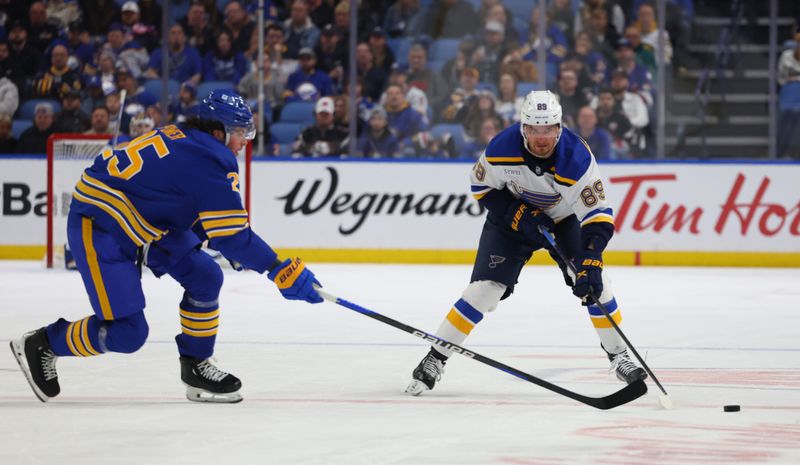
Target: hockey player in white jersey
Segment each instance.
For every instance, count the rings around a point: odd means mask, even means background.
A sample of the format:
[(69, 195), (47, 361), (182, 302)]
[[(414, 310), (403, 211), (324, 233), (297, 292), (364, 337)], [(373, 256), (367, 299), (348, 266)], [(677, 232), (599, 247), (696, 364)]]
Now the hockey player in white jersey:
[[(522, 268), (536, 250), (550, 246), (538, 229), (541, 225), (554, 235), (560, 247), (573, 261), (578, 271), (576, 278), (556, 254), (551, 251), (573, 293), (582, 300), (611, 364), (611, 369), (621, 381), (629, 383), (646, 378), (646, 372), (632, 361), (622, 340), (598, 307), (590, 304), (589, 293), (597, 296), (617, 324), (621, 324), (621, 313), (603, 269), (602, 254), (614, 232), (614, 214), (607, 201), (599, 168), (586, 142), (561, 124), (562, 109), (555, 96), (550, 91), (533, 91), (527, 95), (521, 109), (520, 122), (509, 127), (495, 137), (474, 166), (471, 175), (472, 194), (488, 211), (469, 285), (447, 314), (436, 333), (438, 337), (460, 345), (484, 316), (512, 293)], [(406, 393), (413, 395), (432, 389), (444, 371), (444, 365), (452, 352), (434, 344), (428, 353), (414, 370)]]

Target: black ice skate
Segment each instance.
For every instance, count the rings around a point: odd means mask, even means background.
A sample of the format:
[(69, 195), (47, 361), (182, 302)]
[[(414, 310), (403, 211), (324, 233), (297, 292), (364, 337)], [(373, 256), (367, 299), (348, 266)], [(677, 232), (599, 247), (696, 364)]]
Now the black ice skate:
[(446, 363), (446, 358), (434, 349), (431, 349), (429, 353), (424, 357), (412, 373), (412, 381), (405, 390), (406, 393), (415, 396), (419, 396), (423, 391), (432, 390), (436, 383), (441, 377), (444, 372), (444, 366)]
[(637, 365), (630, 357), (626, 349), (617, 354), (607, 353), (610, 363), (611, 361), (610, 372), (614, 373), (619, 380), (630, 384), (638, 380), (644, 380), (648, 376), (645, 370)]
[(60, 393), (60, 388), (55, 364), (58, 358), (52, 351), (45, 328), (27, 333), (19, 339), (10, 341), (10, 347), (22, 371), (35, 394), (42, 402), (46, 402)]
[(238, 392), (241, 387), (241, 381), (236, 377), (219, 369), (211, 363), (210, 359), (198, 359), (180, 356), (181, 370), (181, 379), (187, 387), (186, 394), (187, 399), (191, 401), (202, 402), (227, 403), (236, 403), (242, 401), (242, 397)]

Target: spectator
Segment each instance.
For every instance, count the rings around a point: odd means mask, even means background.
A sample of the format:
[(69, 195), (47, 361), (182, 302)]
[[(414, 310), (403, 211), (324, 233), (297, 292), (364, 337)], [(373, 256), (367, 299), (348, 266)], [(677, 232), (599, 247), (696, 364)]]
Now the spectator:
[[(285, 58), (286, 49), (285, 40), (285, 34), (281, 24), (273, 23), (267, 26), (265, 36), (265, 43), (264, 48), (270, 51), (270, 56), (273, 63), (277, 64), (284, 75), (289, 75), (297, 70), (298, 66), (298, 60)], [(257, 50), (257, 40), (255, 42), (255, 50)]]
[(509, 14), (505, 6), (499, 3), (487, 7), (485, 17), (482, 17), (481, 23), (481, 30), (486, 31), (489, 23), (496, 22), (502, 25), (503, 45), (503, 49), (513, 49), (519, 47), (520, 38), (520, 34), (508, 18)]
[(644, 66), (636, 63), (634, 52), (630, 42), (626, 38), (621, 38), (618, 43), (616, 55), (618, 66), (617, 70), (621, 70), (626, 74), (629, 85), (628, 90), (641, 96), (649, 107), (653, 105), (653, 93), (652, 77)]
[(140, 78), (148, 67), (150, 59), (149, 55), (146, 49), (135, 40), (130, 40), (123, 45), (119, 58), (117, 66), (123, 66), (127, 68), (136, 79)]
[(357, 154), (362, 157), (367, 158), (395, 158), (399, 156), (399, 144), (397, 139), (393, 133), (389, 130), (386, 110), (377, 105), (370, 113), (369, 120), (369, 128), (361, 134), (358, 140), (357, 149)]
[(469, 67), (462, 72), (460, 82), (462, 85), (451, 94), (449, 103), (442, 112), (441, 119), (446, 122), (462, 122), (458, 118), (463, 116), (462, 110), (471, 100), (477, 96), (477, 86), (479, 78), (479, 73), (477, 69)]
[(315, 49), (317, 60), (317, 68), (329, 75), (337, 87), (341, 87), (342, 82), (344, 78), (344, 65), (348, 60), (347, 50), (345, 44), (340, 43), (340, 34), (338, 30), (329, 24), (322, 29), (319, 42)]
[(349, 13), (349, 1), (342, 1), (334, 8), (334, 27), (338, 30), (340, 37), (340, 41), (346, 48), (349, 43), (350, 22)]
[(235, 87), (239, 82), (246, 72), (246, 62), (242, 53), (233, 51), (231, 37), (227, 31), (223, 30), (217, 35), (215, 49), (207, 53), (203, 61), (203, 81), (230, 81)]
[[(170, 67), (169, 74), (169, 78), (182, 82), (189, 80), (196, 85), (200, 82), (202, 69), (202, 60), (196, 49), (186, 44), (186, 36), (182, 28), (179, 24), (175, 24), (169, 29), (168, 44), (169, 62), (174, 64)], [(161, 71), (162, 48), (157, 48), (151, 56), (149, 66), (145, 74), (148, 79), (159, 79)], [(232, 2), (228, 5), (234, 4), (238, 2)]]
[[(278, 64), (272, 62), (269, 50), (265, 47), (264, 52), (264, 79), (263, 84), (265, 101), (266, 100), (272, 108), (276, 108), (282, 101), (288, 77)], [(239, 84), (238, 89), (239, 93), (249, 100), (257, 99), (259, 87), (257, 63), (251, 63), (250, 71), (243, 77)]]
[(488, 119), (494, 119), (499, 121), (501, 118), (495, 109), (495, 96), (489, 91), (485, 90), (479, 92), (477, 98), (471, 100), (466, 107), (462, 109), (464, 116), (457, 118), (463, 122), (464, 131), (468, 138), (473, 140), (479, 137), (481, 123)]
[[(429, 103), (426, 95), (421, 89), (408, 85), (408, 76), (403, 67), (395, 64), (389, 79), (389, 84), (397, 85), (401, 87), (405, 94), (406, 100), (411, 106), (416, 111), (422, 116), (426, 123), (429, 123), (428, 118), (428, 113), (430, 109)], [(380, 105), (385, 107), (386, 97), (386, 93), (381, 94)]]
[(385, 108), (390, 128), (398, 139), (403, 156), (419, 156), (424, 152), (427, 142), (427, 125), (422, 116), (409, 105), (405, 98), (404, 92), (400, 86), (394, 85), (389, 85), (386, 91), (386, 103)]
[(79, 92), (73, 89), (64, 93), (62, 100), (62, 110), (56, 115), (53, 127), (54, 132), (69, 133), (83, 133), (91, 127), (90, 117), (81, 110), (81, 97)]
[(114, 53), (109, 50), (103, 50), (99, 55), (97, 61), (97, 69), (95, 75), (100, 81), (102, 87), (109, 86), (107, 85), (116, 86), (116, 73), (117, 73)]
[(364, 83), (364, 95), (373, 101), (378, 101), (387, 83), (388, 77), (386, 72), (382, 69), (375, 66), (375, 61), (369, 46), (365, 43), (362, 43), (357, 46), (356, 53), (357, 75)]
[(91, 124), (90, 129), (83, 133), (88, 135), (111, 134), (110, 127), (109, 110), (104, 106), (97, 106), (92, 110), (91, 117)]
[(88, 32), (92, 36), (98, 36), (105, 35), (108, 31), (110, 26), (120, 15), (120, 9), (115, 0), (79, 0), (80, 10), (85, 13), (84, 22)]
[(508, 51), (504, 45), (504, 39), (505, 29), (503, 25), (496, 21), (489, 21), (485, 27), (482, 41), (473, 53), (470, 59), (470, 64), (480, 72), (481, 78), (481, 82), (488, 83), (496, 83), (498, 79), (498, 71), (504, 58)]
[(133, 40), (145, 48), (148, 54), (156, 48), (160, 40), (157, 27), (153, 25), (148, 25), (141, 22), (141, 12), (137, 3), (133, 0), (129, 0), (122, 5), (121, 12), (121, 22), (125, 33), (127, 37), (127, 42)]
[(800, 81), (800, 28), (794, 33), (794, 46), (785, 50), (781, 53), (778, 65), (778, 74), (777, 78), (779, 85), (783, 86), (789, 82), (795, 82)]
[(4, 39), (0, 39), (0, 77), (4, 77), (8, 78), (13, 81), (13, 70), (12, 63), (10, 59), (10, 50), (8, 42)]
[(118, 132), (121, 134), (126, 134), (131, 116), (122, 111), (120, 96), (118, 92), (114, 91), (106, 95), (105, 104), (106, 107), (109, 111), (109, 118), (110, 122), (109, 129), (113, 135)]
[(214, 47), (214, 35), (212, 27), (209, 21), (209, 15), (205, 5), (201, 2), (195, 2), (191, 4), (186, 16), (179, 21), (186, 31), (188, 44), (197, 49), (200, 54), (204, 56)]
[(609, 12), (604, 8), (596, 8), (591, 11), (590, 21), (586, 30), (592, 35), (592, 41), (595, 45), (596, 50), (603, 54), (608, 62), (616, 65), (614, 54), (614, 50), (618, 41), (620, 36), (615, 27), (609, 24)]
[(134, 115), (142, 111), (149, 105), (155, 103), (158, 99), (155, 95), (145, 90), (138, 82), (127, 69), (121, 68), (116, 72), (117, 82), (117, 86), (120, 91), (124, 89), (127, 94), (123, 111), (132, 117)]
[(334, 21), (334, 10), (331, 3), (325, 0), (306, 0), (308, 9), (308, 15), (316, 27), (321, 30), (323, 28), (328, 25), (332, 25)]
[(334, 103), (332, 97), (322, 97), (317, 102), (315, 108), (315, 123), (302, 131), (293, 145), (293, 157), (335, 157), (344, 155), (349, 133), (334, 125), (333, 121)]
[[(637, 19), (636, 23), (641, 33), (641, 39), (642, 43), (649, 45), (657, 57), (659, 53), (658, 39), (659, 31), (654, 8), (649, 4), (645, 3), (639, 6), (637, 14)], [(669, 35), (667, 31), (663, 30), (665, 37), (664, 60), (665, 64), (671, 64), (673, 51)]]
[(467, 144), (460, 154), (460, 158), (465, 158), (473, 160), (477, 160), (483, 153), (486, 149), (489, 143), (499, 132), (502, 128), (499, 120), (495, 118), (489, 118), (481, 122), (478, 137), (473, 141)]
[(517, 82), (515, 77), (509, 73), (505, 73), (500, 76), (499, 82), (498, 97), (495, 106), (495, 110), (502, 120), (503, 124), (499, 130), (512, 124), (519, 121), (519, 116), (522, 104), (524, 100), (524, 96), (517, 96)]
[(306, 0), (295, 0), (291, 3), (290, 12), (290, 16), (284, 23), (284, 27), (287, 32), (286, 43), (287, 50), (285, 55), (289, 58), (298, 58), (300, 50), (306, 48), (313, 49), (319, 40), (320, 31), (314, 24), (309, 16), (309, 8)]
[(614, 0), (584, 0), (584, 2), (575, 18), (575, 31), (580, 31), (589, 28), (592, 21), (593, 13), (597, 10), (603, 10), (606, 23), (610, 23), (618, 35), (622, 34), (626, 22), (625, 13), (622, 7)]
[(82, 101), (81, 108), (84, 113), (91, 114), (94, 108), (101, 106), (105, 107), (105, 99), (107, 94), (116, 90), (113, 81), (106, 83), (101, 80), (100, 76), (96, 75), (90, 78), (87, 83), (87, 95)]
[(333, 95), (333, 88), (331, 79), (327, 74), (316, 69), (316, 56), (312, 49), (308, 48), (300, 49), (299, 56), (299, 69), (293, 73), (288, 77), (287, 88), (287, 100), (302, 99), (298, 91), (301, 84), (307, 83), (312, 84), (319, 96), (328, 96)]
[(28, 34), (27, 31), (19, 21), (11, 24), (9, 31), (10, 57), (9, 56), (10, 70), (10, 75), (7, 76), (16, 84), (20, 94), (25, 95), (29, 90), (28, 86), (29, 80), (39, 73), (43, 61), (42, 54), (37, 48), (28, 43), (27, 38)]
[(64, 28), (66, 27), (75, 21), (80, 19), (81, 13), (77, 2), (65, 0), (47, 0), (46, 4), (45, 13), (47, 20), (58, 28)]
[(391, 38), (404, 37), (412, 37), (418, 35), (422, 27), (423, 19), (421, 12), (419, 0), (399, 0), (391, 5), (387, 11), (383, 24), (383, 28)]
[(109, 27), (106, 34), (106, 42), (103, 46), (103, 50), (113, 53), (115, 57), (120, 55), (127, 40), (125, 36), (125, 32), (123, 27), (119, 22), (114, 22)]
[(239, 1), (234, 0), (229, 2), (224, 9), (224, 13), (225, 19), (222, 26), (231, 33), (233, 50), (240, 52), (245, 52), (250, 43), (256, 24), (253, 20), (247, 13)]
[(597, 126), (598, 120), (594, 110), (589, 106), (584, 106), (578, 111), (577, 126), (576, 131), (587, 143), (596, 160), (600, 161), (614, 159), (616, 158), (612, 148), (611, 137), (607, 131)]
[(93, 69), (93, 64), (95, 52), (95, 46), (84, 26), (82, 20), (77, 20), (69, 23), (66, 45), (68, 49), (69, 56), (78, 59), (79, 65), (76, 69), (82, 72), (91, 72)]
[[(545, 40), (545, 48), (547, 52), (546, 62), (550, 64), (557, 64), (561, 62), (567, 53), (569, 45), (568, 41), (561, 30), (555, 25), (548, 21), (548, 28), (545, 35), (539, 32), (539, 8), (536, 7), (531, 10), (531, 14), (528, 25), (529, 26), (528, 41), (519, 49), (512, 54), (512, 56), (526, 61), (537, 62), (539, 45), (541, 40)], [(548, 76), (548, 78), (554, 78), (554, 76)]]
[(17, 139), (13, 137), (12, 128), (12, 121), (10, 115), (0, 113), (0, 154), (12, 154), (17, 152)]
[(557, 94), (562, 108), (562, 120), (564, 125), (570, 128), (576, 128), (577, 115), (580, 108), (588, 104), (585, 94), (579, 91), (577, 74), (572, 69), (564, 69), (559, 77), (558, 82)]
[(34, 113), (33, 125), (25, 130), (20, 136), (17, 146), (17, 152), (25, 154), (45, 154), (46, 152), (48, 137), (53, 133), (54, 113), (52, 104), (47, 102), (43, 102), (36, 105)]
[(0, 77), (0, 114), (13, 115), (16, 111), (20, 102), (18, 89), (12, 81), (6, 77)]
[(168, 106), (169, 120), (180, 123), (186, 121), (190, 116), (195, 115), (198, 109), (197, 88), (189, 81), (188, 81), (181, 84), (177, 98)]
[(444, 38), (459, 38), (471, 33), (478, 29), (479, 22), (476, 14), (471, 4), (464, 0), (433, 0), (426, 10), (425, 21), (423, 28), (424, 33), (435, 39)]
[(381, 27), (375, 27), (369, 34), (369, 48), (372, 54), (375, 67), (381, 69), (387, 75), (391, 72), (392, 68), (396, 61), (394, 54), (387, 44), (386, 39), (386, 35), (384, 31)]
[(51, 57), (51, 67), (46, 71), (38, 73), (34, 80), (31, 95), (36, 98), (48, 98), (57, 100), (62, 98), (64, 94), (70, 90), (81, 91), (81, 78), (79, 74), (68, 67), (68, 53), (67, 48), (63, 45), (58, 44), (52, 48)]
[(655, 54), (651, 46), (642, 42), (641, 32), (636, 25), (632, 25), (625, 28), (624, 34), (624, 38), (629, 41), (635, 54), (635, 61), (639, 64), (643, 65), (651, 74), (652, 76), (656, 76), (657, 64)]
[(442, 68), (441, 75), (449, 88), (454, 89), (460, 85), (460, 78), (462, 73), (468, 66), (468, 60), (472, 55), (477, 45), (472, 36), (467, 36), (461, 40), (455, 56), (446, 62)]
[(583, 64), (592, 86), (596, 87), (600, 85), (605, 81), (608, 70), (608, 64), (604, 55), (595, 49), (590, 34), (586, 31), (580, 31), (575, 38), (575, 43), (574, 52), (567, 56), (575, 57), (579, 63)]
[[(415, 44), (410, 47), (408, 54), (408, 62), (409, 68), (408, 77), (408, 81), (411, 86), (419, 88), (427, 95), (429, 104), (435, 109), (440, 107), (446, 100), (449, 94), (450, 87), (438, 72), (427, 68), (427, 50), (420, 44)], [(389, 117), (391, 125), (391, 114)]]
[(592, 80), (592, 77), (589, 73), (584, 62), (583, 57), (572, 51), (565, 58), (559, 65), (559, 74), (566, 70), (574, 71), (577, 77), (578, 84), (577, 85), (578, 92), (583, 93), (586, 98), (589, 99), (594, 96), (594, 92), (597, 87)]
[[(645, 129), (650, 125), (648, 107), (641, 95), (630, 92), (627, 75), (623, 70), (619, 70), (613, 73), (611, 83), (611, 90), (614, 96), (615, 100), (622, 110), (623, 114), (627, 117), (631, 124), (643, 136)], [(640, 144), (643, 151), (645, 143), (643, 139)]]
[(27, 27), (30, 44), (43, 53), (50, 47), (52, 43), (59, 35), (59, 27), (54, 21), (48, 21), (45, 3), (41, 1), (35, 1), (30, 4)]
[[(573, 11), (572, 5), (570, 0), (554, 0), (551, 4), (548, 13), (548, 18), (553, 25), (559, 28), (568, 41), (575, 37), (575, 31), (581, 29), (575, 29), (576, 16)], [(572, 42), (568, 42), (570, 46)]]
[(595, 110), (598, 121), (598, 126), (608, 131), (612, 138), (612, 146), (614, 151), (618, 158), (632, 158), (638, 155), (644, 147), (639, 145), (644, 143), (644, 139), (639, 132), (631, 124), (629, 119), (623, 112), (620, 104), (616, 101), (610, 88), (602, 88), (599, 92), (597, 97), (593, 100), (591, 105)]

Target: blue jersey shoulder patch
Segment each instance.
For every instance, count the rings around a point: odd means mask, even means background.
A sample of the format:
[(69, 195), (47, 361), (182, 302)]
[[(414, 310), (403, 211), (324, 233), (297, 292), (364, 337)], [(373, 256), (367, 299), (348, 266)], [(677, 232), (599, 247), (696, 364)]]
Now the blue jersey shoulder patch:
[(563, 128), (561, 137), (558, 143), (555, 164), (555, 182), (565, 186), (572, 186), (584, 175), (591, 165), (592, 155), (588, 145), (583, 139), (568, 128)]
[(525, 163), (522, 150), (523, 148), (522, 136), (520, 132), (520, 125), (517, 123), (505, 129), (491, 140), (485, 152), (485, 157), (487, 162), (492, 165), (519, 165)]

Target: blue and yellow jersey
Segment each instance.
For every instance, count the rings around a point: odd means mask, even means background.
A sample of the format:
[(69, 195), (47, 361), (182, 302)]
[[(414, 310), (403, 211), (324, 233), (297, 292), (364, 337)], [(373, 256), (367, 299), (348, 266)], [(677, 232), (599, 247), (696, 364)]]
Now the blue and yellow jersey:
[(239, 172), (236, 158), (229, 148), (212, 136), (200, 130), (169, 125), (147, 133), (128, 142), (104, 150), (85, 171), (76, 185), (71, 210), (78, 214), (93, 218), (97, 225), (115, 234), (119, 240), (138, 246), (164, 239), (172, 232), (176, 234), (192, 229), (209, 239), (210, 245), (228, 258), (239, 262), (248, 268), (263, 272), (277, 257), (273, 250), (249, 229), (248, 214), (243, 206), (239, 190)]
[(607, 201), (601, 176), (596, 162), (587, 143), (568, 128), (564, 128), (553, 154), (547, 159), (539, 159), (530, 154), (524, 146), (519, 122), (500, 132), (491, 142), (471, 171), (471, 188), (474, 197), (480, 201), (496, 191), (505, 191), (547, 214), (557, 222), (572, 214), (576, 216), (583, 226), (593, 223), (604, 222), (613, 227), (613, 211)]

